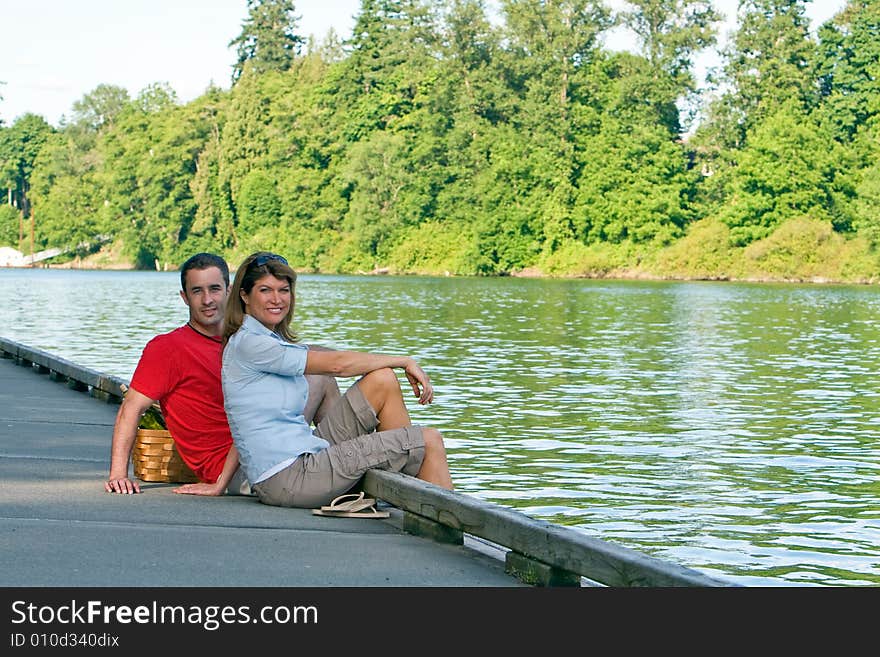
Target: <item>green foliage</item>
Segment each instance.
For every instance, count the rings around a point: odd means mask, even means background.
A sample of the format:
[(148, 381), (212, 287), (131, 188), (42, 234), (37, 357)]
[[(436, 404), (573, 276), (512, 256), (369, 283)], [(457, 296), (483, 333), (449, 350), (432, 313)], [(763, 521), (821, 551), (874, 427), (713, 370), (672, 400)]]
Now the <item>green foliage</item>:
[(758, 240), (743, 248), (731, 245), (730, 228), (716, 219), (708, 219), (695, 223), (684, 238), (648, 258), (645, 266), (658, 275), (671, 278), (694, 278), (712, 280), (738, 279), (742, 280), (833, 281), (876, 282), (880, 277), (880, 258), (863, 237), (851, 238), (836, 232), (830, 222), (806, 217), (795, 217), (786, 220), (765, 238)]
[(388, 265), (396, 273), (447, 275), (465, 275), (473, 273), (475, 260), (473, 228), (466, 223), (430, 221), (409, 229), (395, 246), (389, 256)]
[(0, 127), (0, 193), (5, 201), (24, 211), (27, 217), (30, 212), (30, 200), (29, 196), (30, 180), (38, 154), (54, 131), (43, 118), (33, 114), (25, 114), (17, 119), (10, 127)]
[[(292, 0), (249, 0), (230, 92), (214, 88), (183, 106), (168, 85), (151, 84), (131, 100), (124, 89), (102, 84), (74, 104), (72, 121), (55, 131), (37, 116), (0, 129), (0, 189), (19, 207), (33, 206), (38, 246), (70, 248), (69, 257), (89, 255), (103, 242), (135, 267), (175, 266), (196, 250), (219, 251), (235, 261), (254, 249), (280, 250), (299, 269), (313, 271), (499, 275), (538, 272), (565, 276), (839, 277), (875, 278), (880, 237), (880, 88), (880, 0), (855, 0), (812, 37), (802, 0), (744, 0), (713, 101), (694, 134), (682, 135), (682, 114), (700, 92), (691, 71), (694, 54), (714, 43), (718, 15), (708, 0), (634, 0), (616, 5), (616, 16), (599, 0), (503, 0), (490, 22), (485, 0), (363, 0), (352, 37), (342, 44), (333, 36), (303, 53)], [(602, 45), (613, 27), (630, 29), (638, 38), (638, 52), (610, 52)], [(0, 217), (0, 237), (11, 235), (16, 222), (6, 209)]]
[(646, 60), (656, 69), (664, 71), (687, 86), (692, 84), (691, 60), (695, 52), (715, 44), (715, 25), (722, 19), (709, 0), (627, 0), (628, 9), (621, 12), (619, 18), (620, 22), (631, 29), (640, 40)]
[(880, 4), (877, 0), (855, 0), (850, 2), (844, 11), (820, 28), (820, 41), (817, 56), (817, 72), (822, 100), (820, 115), (823, 121), (829, 123), (836, 137), (842, 141), (852, 140), (880, 109), (877, 102), (880, 97)]
[(77, 255), (85, 254), (98, 235), (103, 234), (103, 216), (99, 216), (101, 185), (96, 181), (100, 163), (100, 153), (95, 150), (92, 139), (79, 139), (85, 135), (79, 131), (70, 130), (52, 136), (41, 150), (34, 164), (34, 172), (30, 180), (36, 243), (40, 248), (59, 247), (68, 249)]
[(111, 126), (116, 118), (127, 106), (130, 100), (128, 93), (124, 88), (112, 85), (102, 84), (73, 104), (73, 122), (72, 127), (85, 132), (98, 132)]
[(290, 0), (248, 0), (248, 16), (243, 23), (241, 34), (229, 43), (229, 47), (236, 47), (238, 59), (233, 67), (233, 82), (237, 81), (247, 68), (254, 74), (258, 75), (267, 71), (285, 71), (290, 68), (299, 52), (304, 41), (296, 32), (299, 19), (294, 13), (294, 3)]
[(554, 276), (586, 277), (595, 278), (612, 277), (616, 275), (625, 276), (631, 275), (638, 269), (638, 265), (645, 251), (630, 242), (616, 243), (598, 243), (587, 245), (575, 240), (566, 240), (553, 253), (545, 253), (537, 262), (537, 271)]
[(728, 144), (742, 144), (746, 134), (757, 123), (779, 110), (781, 106), (793, 103), (803, 112), (813, 108), (817, 97), (814, 72), (816, 44), (809, 34), (809, 20), (804, 11), (808, 0), (742, 0), (739, 5), (740, 25), (726, 50), (722, 81), (727, 83), (729, 89), (716, 103), (715, 112), (722, 117), (725, 125), (724, 141)]
[(855, 196), (851, 206), (854, 218), (853, 229), (868, 240), (875, 248), (880, 247), (880, 161), (867, 167), (858, 172), (858, 179)]
[(744, 245), (765, 236), (788, 218), (807, 216), (834, 222), (843, 229), (850, 225), (840, 196), (846, 191), (839, 183), (840, 171), (846, 168), (845, 154), (833, 139), (799, 111), (793, 103), (789, 103), (757, 126), (748, 138), (748, 146), (737, 154), (736, 167), (729, 171), (729, 194), (727, 203), (718, 216), (731, 228), (731, 239), (734, 244)]
[(652, 104), (663, 113), (664, 121), (672, 132), (678, 132), (679, 124), (676, 101), (688, 99), (696, 90), (692, 69), (694, 54), (714, 44), (716, 39), (715, 25), (722, 19), (709, 0), (628, 0), (625, 10), (618, 15), (618, 21), (635, 33), (642, 47), (642, 54), (650, 72), (646, 96), (652, 98)]
[(281, 215), (281, 201), (276, 190), (276, 183), (265, 171), (253, 170), (247, 174), (242, 182), (238, 195), (237, 209), (238, 223), (237, 227), (239, 232), (244, 235), (251, 234), (268, 224), (269, 228), (276, 228)]
[(19, 243), (20, 220), (21, 216), (20, 212), (13, 207), (8, 205), (2, 205), (0, 208), (0, 246), (8, 246), (18, 249)]
[(166, 110), (177, 104), (177, 93), (166, 83), (163, 84), (157, 83), (149, 85), (140, 92), (135, 100), (135, 107), (141, 111), (148, 114)]
[(844, 237), (835, 232), (830, 222), (804, 217), (797, 217), (784, 222), (767, 238), (749, 245), (743, 253), (750, 276), (763, 279), (806, 281), (813, 280), (841, 280), (841, 269), (849, 256)]
[(693, 215), (689, 205), (696, 183), (696, 174), (688, 169), (686, 155), (681, 145), (670, 140), (665, 128), (658, 126), (641, 126), (635, 128), (609, 119), (603, 122), (601, 131), (583, 143), (585, 155), (578, 186), (579, 191), (574, 216), (575, 234), (583, 243), (632, 241), (638, 243), (654, 241), (665, 244), (680, 236)]
[(652, 256), (649, 267), (660, 275), (671, 278), (726, 279), (735, 277), (736, 265), (739, 256), (738, 252), (731, 244), (729, 227), (715, 218), (707, 218), (696, 222), (690, 226), (685, 236)]

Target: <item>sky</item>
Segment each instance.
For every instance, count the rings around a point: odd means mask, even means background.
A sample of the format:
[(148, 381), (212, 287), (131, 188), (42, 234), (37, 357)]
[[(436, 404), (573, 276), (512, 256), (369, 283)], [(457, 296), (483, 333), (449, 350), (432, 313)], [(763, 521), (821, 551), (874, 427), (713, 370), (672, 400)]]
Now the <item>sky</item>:
[[(27, 111), (41, 115), (56, 127), (64, 116), (70, 117), (73, 103), (103, 83), (125, 87), (133, 98), (151, 83), (167, 83), (175, 90), (181, 102), (189, 102), (203, 93), (212, 84), (228, 89), (236, 51), (227, 45), (238, 35), (247, 13), (247, 0), (0, 0), (0, 117), (8, 125)], [(361, 0), (294, 0), (301, 34), (321, 40), (332, 27), (342, 39), (350, 35)], [(816, 27), (844, 7), (846, 0), (815, 0), (807, 10)], [(721, 28), (722, 37), (733, 28), (737, 0), (715, 0), (716, 7), (729, 18)], [(607, 45), (613, 49), (631, 48), (632, 42), (625, 34), (612, 34)], [(719, 62), (708, 53), (698, 60), (697, 73), (701, 77), (706, 68)], [(608, 0), (607, 5), (620, 7), (620, 0)]]

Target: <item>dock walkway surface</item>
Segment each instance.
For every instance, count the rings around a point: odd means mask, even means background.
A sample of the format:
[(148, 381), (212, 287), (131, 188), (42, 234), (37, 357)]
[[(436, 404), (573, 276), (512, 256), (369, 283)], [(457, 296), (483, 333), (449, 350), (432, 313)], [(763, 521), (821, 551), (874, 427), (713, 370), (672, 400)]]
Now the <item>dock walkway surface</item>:
[(207, 497), (174, 494), (175, 484), (141, 483), (141, 495), (106, 494), (102, 485), (108, 473), (112, 430), (124, 381), (8, 339), (0, 339), (0, 561), (0, 586), (57, 587), (210, 587), (516, 587), (524, 583), (541, 586), (731, 586), (704, 573), (621, 547), (468, 495), (445, 490), (402, 474), (369, 469), (362, 482), (363, 489), (391, 512), (388, 519), (315, 517), (310, 510), (264, 506), (254, 497), (231, 496)]
[(16, 365), (11, 359), (0, 359), (0, 584), (4, 586), (417, 586), (517, 586), (523, 583), (504, 572), (504, 562), (483, 551), (463, 545), (448, 545), (401, 531), (401, 511), (393, 509), (389, 520), (316, 517), (309, 510), (269, 507), (248, 496), (198, 497), (173, 494), (174, 484), (141, 483), (141, 495), (106, 494), (102, 486), (109, 470), (110, 439), (118, 406), (90, 397)]

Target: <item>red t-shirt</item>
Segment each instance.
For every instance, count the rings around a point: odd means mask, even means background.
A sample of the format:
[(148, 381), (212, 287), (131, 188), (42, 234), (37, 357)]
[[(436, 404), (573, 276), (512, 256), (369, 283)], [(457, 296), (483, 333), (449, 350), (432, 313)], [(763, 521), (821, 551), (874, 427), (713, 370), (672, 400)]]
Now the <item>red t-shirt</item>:
[(232, 440), (224, 407), (221, 382), (222, 340), (200, 334), (188, 324), (169, 333), (156, 336), (146, 345), (131, 381), (131, 388), (159, 402), (168, 428), (174, 439), (181, 457), (202, 482), (215, 483), (222, 471)]

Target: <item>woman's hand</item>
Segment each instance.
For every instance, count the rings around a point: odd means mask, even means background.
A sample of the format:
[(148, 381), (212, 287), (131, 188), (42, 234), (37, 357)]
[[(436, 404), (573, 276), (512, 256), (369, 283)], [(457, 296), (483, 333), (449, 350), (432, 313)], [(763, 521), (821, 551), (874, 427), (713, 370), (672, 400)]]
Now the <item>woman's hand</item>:
[(416, 397), (419, 397), (419, 404), (430, 404), (433, 400), (433, 387), (429, 377), (426, 372), (422, 369), (414, 359), (409, 358), (404, 371)]
[(186, 484), (173, 490), (174, 493), (183, 494), (209, 496), (217, 496), (222, 495), (225, 491), (225, 486), (218, 486), (217, 484), (199, 483)]

